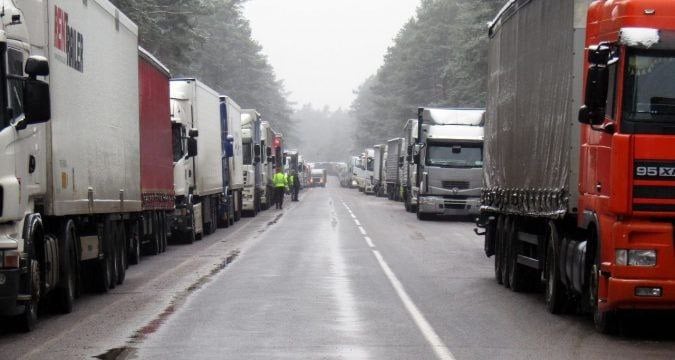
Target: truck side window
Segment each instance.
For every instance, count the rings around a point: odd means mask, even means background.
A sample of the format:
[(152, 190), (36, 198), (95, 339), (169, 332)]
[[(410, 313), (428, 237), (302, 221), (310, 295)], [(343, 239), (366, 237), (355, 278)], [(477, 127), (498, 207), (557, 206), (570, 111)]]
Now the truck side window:
[(616, 91), (616, 83), (618, 72), (618, 61), (608, 65), (609, 77), (607, 98), (606, 109), (606, 116), (611, 119), (615, 119)]
[(15, 49), (9, 48), (7, 52), (8, 90), (9, 101), (8, 102), (11, 113), (11, 118), (13, 119), (23, 114), (23, 74), (24, 56), (22, 52)]

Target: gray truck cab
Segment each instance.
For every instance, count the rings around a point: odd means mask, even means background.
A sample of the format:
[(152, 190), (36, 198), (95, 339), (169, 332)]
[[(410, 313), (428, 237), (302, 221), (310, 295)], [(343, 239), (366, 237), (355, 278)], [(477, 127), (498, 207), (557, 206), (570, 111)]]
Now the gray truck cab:
[(420, 108), (418, 119), (418, 139), (412, 150), (413, 162), (417, 165), (416, 180), (413, 192), (417, 194), (417, 215), (421, 220), (433, 215), (452, 215), (457, 216), (478, 214), (480, 209), (480, 195), (482, 186), (484, 109), (442, 109)]

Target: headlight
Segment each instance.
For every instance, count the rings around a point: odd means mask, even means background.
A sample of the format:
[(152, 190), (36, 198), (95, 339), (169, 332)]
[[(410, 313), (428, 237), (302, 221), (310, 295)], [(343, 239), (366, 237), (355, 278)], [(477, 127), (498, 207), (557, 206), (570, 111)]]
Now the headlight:
[(616, 260), (615, 258), (616, 265), (627, 266), (652, 267), (656, 265), (656, 250), (630, 249), (632, 250), (620, 249), (616, 251)]

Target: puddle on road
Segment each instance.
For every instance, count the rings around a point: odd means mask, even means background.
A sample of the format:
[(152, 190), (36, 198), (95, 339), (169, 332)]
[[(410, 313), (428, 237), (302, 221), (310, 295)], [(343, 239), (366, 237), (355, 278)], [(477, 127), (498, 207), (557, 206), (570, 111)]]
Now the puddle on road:
[(124, 347), (114, 348), (109, 350), (104, 353), (94, 357), (98, 359), (109, 360), (136, 359), (135, 353), (137, 348), (133, 346), (139, 344), (151, 334), (155, 333), (167, 320), (173, 313), (185, 303), (190, 295), (201, 288), (213, 278), (217, 274), (233, 262), (240, 255), (240, 250), (236, 249), (228, 254), (221, 263), (217, 265), (207, 274), (199, 278), (187, 288), (173, 297), (169, 304), (157, 317), (141, 328), (137, 330)]

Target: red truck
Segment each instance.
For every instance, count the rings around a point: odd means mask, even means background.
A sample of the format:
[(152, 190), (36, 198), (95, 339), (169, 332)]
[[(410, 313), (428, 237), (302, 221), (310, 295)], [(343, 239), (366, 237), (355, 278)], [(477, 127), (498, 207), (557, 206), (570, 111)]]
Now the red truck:
[(633, 309), (675, 309), (675, 225), (675, 3), (671, 0), (514, 0), (507, 4), (490, 26), (487, 122), (485, 129), (485, 159), (481, 225), (485, 227), (485, 251), (488, 256), (495, 255), (495, 279), (516, 292), (543, 287), (548, 310), (556, 314), (571, 304), (592, 314), (597, 330), (607, 333), (616, 330), (622, 312)]
[(139, 220), (138, 229), (140, 236), (130, 236), (129, 252), (131, 263), (137, 263), (142, 247), (147, 254), (155, 255), (166, 250), (168, 235), (168, 216), (174, 211), (175, 203), (173, 177), (172, 126), (170, 115), (170, 101), (169, 84), (171, 76), (169, 69), (144, 49), (139, 48), (139, 87), (141, 187), (142, 215)]

